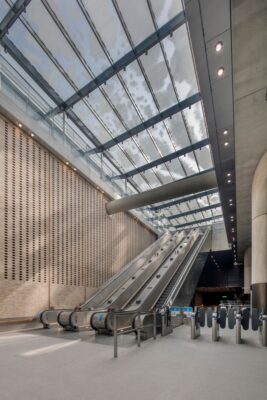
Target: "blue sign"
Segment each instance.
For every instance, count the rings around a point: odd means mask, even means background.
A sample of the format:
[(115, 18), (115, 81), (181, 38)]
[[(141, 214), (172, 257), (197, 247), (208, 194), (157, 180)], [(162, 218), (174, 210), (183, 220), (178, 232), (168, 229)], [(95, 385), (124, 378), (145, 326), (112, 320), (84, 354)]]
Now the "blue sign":
[(191, 313), (193, 310), (193, 308), (191, 307), (183, 307), (183, 312), (186, 313)]
[(172, 317), (173, 316), (175, 316), (180, 313), (180, 309), (181, 311), (180, 307), (171, 307), (170, 309)]

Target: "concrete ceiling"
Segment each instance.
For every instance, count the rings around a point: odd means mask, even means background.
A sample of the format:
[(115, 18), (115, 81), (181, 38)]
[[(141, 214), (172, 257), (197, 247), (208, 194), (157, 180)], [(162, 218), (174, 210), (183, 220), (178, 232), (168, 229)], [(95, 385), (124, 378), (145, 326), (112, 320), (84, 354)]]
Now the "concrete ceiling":
[[(238, 256), (242, 260), (245, 248), (251, 245), (251, 189), (254, 172), (261, 157), (267, 150), (267, 37), (267, 0), (195, 0), (185, 0), (186, 8), (192, 42), (209, 132), (226, 228), (229, 243), (233, 242), (234, 252), (237, 239)], [(215, 53), (215, 46), (218, 41), (223, 42), (223, 50), (219, 55)], [(226, 139), (221, 132), (228, 128), (227, 140), (229, 144), (227, 149), (223, 146)], [(217, 71), (220, 66), (224, 67), (224, 78), (218, 78)], [(227, 186), (226, 177), (230, 171), (232, 183)], [(234, 199), (234, 205), (229, 207), (229, 198)]]
[(267, 100), (266, 96), (267, 76), (267, 0), (233, 0), (232, 5), (232, 28), (233, 62), (234, 104), (235, 142), (236, 180), (237, 224), (238, 254), (242, 258), (245, 248), (251, 245), (251, 189), (254, 172), (261, 157), (267, 150)]
[[(233, 118), (233, 99), (232, 66), (231, 23), (231, 15), (230, 0), (195, 0), (197, 1), (187, 0), (185, 6), (195, 60), (206, 118), (218, 184), (228, 241), (232, 244), (235, 255), (236, 237), (232, 230), (236, 230), (235, 219), (232, 221), (230, 216), (235, 216), (235, 162)], [(223, 42), (223, 48), (221, 52), (216, 52), (215, 47), (218, 42)], [(224, 67), (224, 75), (218, 76), (217, 72), (220, 67)], [(227, 174), (231, 173), (231, 181), (229, 184)], [(230, 206), (229, 199), (233, 199), (233, 205)], [(226, 129), (228, 133), (226, 137), (223, 133)], [(225, 142), (228, 142), (228, 146), (225, 146)]]

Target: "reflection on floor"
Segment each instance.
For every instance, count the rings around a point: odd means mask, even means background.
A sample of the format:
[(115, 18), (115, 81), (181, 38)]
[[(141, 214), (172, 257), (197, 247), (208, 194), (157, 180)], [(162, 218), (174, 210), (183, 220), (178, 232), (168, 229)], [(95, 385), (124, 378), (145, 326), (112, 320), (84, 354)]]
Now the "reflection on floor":
[(189, 326), (183, 326), (174, 330), (173, 334), (142, 343), (141, 349), (137, 348), (134, 335), (119, 337), (119, 359), (113, 359), (113, 337), (96, 336), (91, 332), (64, 332), (59, 329), (44, 330), (40, 329), (29, 331), (0, 333), (0, 394), (1, 400), (62, 399), (87, 399), (102, 400), (106, 398), (152, 400), (187, 399), (210, 400), (247, 400), (265, 398), (267, 387), (267, 349), (260, 347), (257, 333), (245, 332), (243, 345), (235, 345), (234, 331), (222, 330), (220, 343), (211, 343), (211, 330), (203, 329), (200, 338), (195, 341), (190, 340)]

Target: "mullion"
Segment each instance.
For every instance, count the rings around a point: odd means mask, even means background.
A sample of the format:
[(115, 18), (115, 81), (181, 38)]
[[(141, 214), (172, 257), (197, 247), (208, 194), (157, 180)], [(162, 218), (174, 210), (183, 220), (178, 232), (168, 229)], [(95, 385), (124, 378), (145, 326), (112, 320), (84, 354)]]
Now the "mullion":
[[(93, 22), (88, 11), (84, 7), (81, 1), (77, 1), (90, 27), (102, 49), (112, 67), (114, 61), (108, 51), (102, 40), (101, 36), (97, 30), (95, 26), (93, 26)], [(135, 103), (128, 89), (126, 84), (123, 79), (120, 73), (116, 73), (117, 76), (125, 92), (133, 106), (142, 123), (144, 119), (141, 112), (138, 107)], [(139, 143), (133, 138), (131, 138), (135, 144), (141, 151), (147, 162), (150, 161), (149, 160), (145, 152)], [(163, 157), (155, 141), (154, 137), (150, 133), (149, 129), (147, 129), (148, 134), (160, 156)], [(167, 170), (170, 174), (171, 178), (173, 179), (172, 174), (168, 167), (167, 163), (164, 163)], [(158, 179), (161, 185), (163, 183), (161, 179), (155, 171), (154, 172)]]

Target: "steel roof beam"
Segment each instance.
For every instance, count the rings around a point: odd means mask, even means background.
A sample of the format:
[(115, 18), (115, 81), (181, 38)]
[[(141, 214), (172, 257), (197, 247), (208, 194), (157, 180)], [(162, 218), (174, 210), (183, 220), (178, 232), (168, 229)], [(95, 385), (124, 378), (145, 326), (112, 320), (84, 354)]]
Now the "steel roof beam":
[[(208, 211), (212, 209), (217, 209), (215, 208), (221, 207), (221, 203), (218, 203), (214, 204), (203, 207), (196, 209), (191, 210), (177, 214), (169, 216), (162, 216), (163, 219), (167, 219), (170, 220), (178, 218), (185, 217), (189, 215), (196, 214), (200, 212)], [(157, 217), (147, 218), (148, 221), (159, 220), (160, 216), (155, 216)]]
[[(59, 95), (49, 84), (30, 62), (28, 61), (18, 48), (14, 45), (12, 41), (5, 36), (0, 40), (0, 42), (6, 50), (23, 69), (40, 87), (46, 94), (56, 105), (61, 103), (63, 100)], [(95, 146), (99, 145), (100, 143), (96, 137), (93, 134), (79, 118), (72, 110), (68, 110), (66, 113), (68, 117), (80, 130), (85, 136), (93, 142)], [(108, 161), (115, 167), (117, 171), (121, 172), (117, 165), (114, 162), (108, 155), (105, 155)], [(128, 182), (139, 192), (139, 190), (132, 180)]]
[[(36, 69), (25, 57), (16, 46), (15, 46), (11, 40), (4, 36), (0, 41), (5, 48), (8, 52), (16, 61), (41, 88), (50, 98), (56, 104), (61, 104), (62, 98), (58, 94), (49, 84)], [(99, 145), (100, 142), (96, 139), (92, 133), (82, 122), (71, 109), (66, 114), (72, 121), (84, 134), (84, 135), (94, 143), (94, 145)]]
[(84, 98), (119, 72), (125, 68), (139, 57), (147, 53), (147, 51), (153, 47), (181, 26), (186, 22), (186, 17), (184, 12), (181, 12), (152, 34), (130, 51), (108, 68), (96, 77), (77, 92), (68, 99), (60, 104), (58, 107), (52, 110), (51, 114), (54, 115), (58, 113), (68, 109), (73, 106), (83, 98)]
[(201, 96), (199, 92), (190, 97), (161, 112), (131, 129), (123, 133), (101, 145), (93, 149), (88, 151), (87, 153), (92, 154), (102, 152), (109, 149), (114, 146), (128, 139), (137, 135), (141, 132), (172, 116), (173, 115), (180, 112), (185, 109), (192, 106), (196, 103), (201, 100)]
[(222, 213), (221, 215), (220, 213), (219, 215), (207, 218), (202, 219), (189, 222), (181, 224), (173, 225), (169, 224), (171, 225), (164, 226), (164, 228), (177, 228), (175, 229), (183, 228), (189, 226), (196, 225), (194, 224), (199, 224), (205, 222), (213, 221), (214, 220), (223, 217)]
[(209, 190), (200, 192), (186, 197), (180, 198), (176, 198), (178, 199), (156, 206), (152, 206), (147, 210), (152, 211), (156, 211), (156, 212), (162, 209), (170, 207), (183, 203), (198, 199), (202, 197), (207, 196), (214, 194), (218, 192), (218, 188), (214, 188)]
[(24, 12), (26, 9), (31, 0), (17, 0), (12, 6), (6, 15), (3, 19), (0, 24), (0, 39), (2, 39), (8, 32), (8, 31), (15, 22), (18, 19), (22, 12)]
[(125, 179), (127, 178), (143, 172), (150, 169), (158, 166), (164, 163), (172, 161), (172, 160), (185, 155), (195, 150), (200, 149), (205, 146), (209, 145), (209, 139), (207, 138), (200, 141), (186, 147), (177, 151), (162, 157), (149, 163), (137, 168), (122, 174), (114, 176), (110, 179)]

